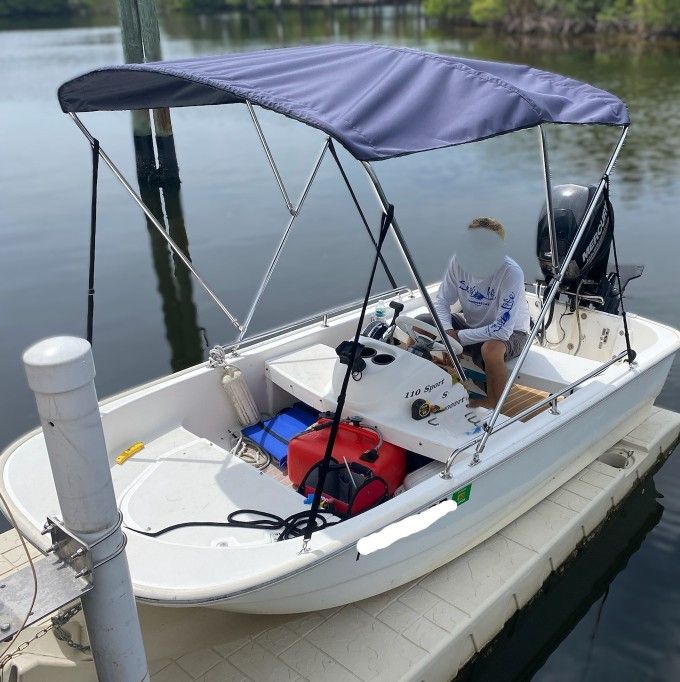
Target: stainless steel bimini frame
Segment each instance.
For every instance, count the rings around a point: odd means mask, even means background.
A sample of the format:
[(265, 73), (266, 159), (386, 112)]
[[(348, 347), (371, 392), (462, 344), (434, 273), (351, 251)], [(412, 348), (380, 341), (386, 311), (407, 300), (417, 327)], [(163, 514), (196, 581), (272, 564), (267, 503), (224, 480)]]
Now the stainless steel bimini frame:
[[(428, 291), (417, 269), (398, 224), (397, 219), (393, 218), (391, 226), (403, 257), (434, 321), (458, 376), (461, 382), (465, 383), (467, 378), (464, 370), (451, 344), (450, 339), (443, 326), (435, 309)], [(363, 161), (362, 165), (370, 180), (379, 203), (385, 212), (389, 204), (386, 195), (372, 166), (369, 162)]]
[[(291, 216), (284, 231), (267, 270), (260, 284), (255, 297), (248, 312), (238, 338), (239, 342), (243, 340), (259, 302), (269, 282), (296, 220), (312, 186), (329, 145), (329, 138), (326, 138), (321, 150), (316, 159), (315, 163), (298, 200), (297, 204), (293, 207), (289, 202), (287, 193), (281, 181), (280, 185), (284, 196), (284, 200), (288, 203)], [(278, 180), (280, 176), (271, 158), (272, 167)], [(267, 151), (268, 149), (264, 136), (260, 136)], [(258, 123), (257, 127), (261, 135), (261, 130)], [(269, 151), (266, 155), (271, 159)]]
[(295, 216), (301, 205), (299, 201), (296, 209), (293, 205), (286, 188), (283, 179), (277, 166), (270, 148), (251, 102), (246, 99), (246, 105), (256, 131), (266, 155), (271, 168), (283, 197), (284, 201), (291, 216)]
[[(484, 432), (452, 452), (447, 461), (442, 476), (449, 479), (451, 466), (459, 454), (476, 445), (471, 465), (477, 464), (491, 434), (504, 428), (550, 404), (552, 413), (557, 415), (557, 399), (626, 357), (628, 352), (622, 352), (596, 369), (496, 427), (496, 423), (507, 398), (552, 303), (604, 189), (627, 136), (629, 126), (624, 126), (576, 234), (561, 265), (557, 245), (548, 154), (544, 127), (538, 125), (542, 161), (553, 274), (552, 281), (546, 292), (540, 312), (503, 390), (498, 403), (484, 427)], [(181, 250), (106, 153), (99, 147), (99, 156), (141, 209), (149, 221), (191, 272), (199, 283), (239, 332), (238, 340), (225, 348), (235, 352), (243, 343), (255, 310), (270, 280), (295, 221), (303, 205), (330, 144), (330, 137), (326, 138), (296, 205), (292, 203), (252, 104), (246, 100), (246, 105), (290, 217), (244, 322), (240, 323), (203, 279), (191, 261)], [(402, 257), (433, 318), (460, 380), (465, 383), (466, 376), (437, 315), (430, 296), (412, 257), (397, 221), (392, 220), (392, 232)], [(386, 211), (389, 202), (372, 165), (364, 161), (362, 165), (370, 181), (381, 208)], [(251, 338), (249, 342), (295, 328), (320, 316), (315, 315), (299, 322), (282, 326)], [(76, 114), (68, 113), (92, 147), (96, 140)], [(324, 324), (330, 315), (349, 308), (344, 306), (321, 315)], [(396, 293), (408, 290), (404, 288), (392, 290)]]
[[(485, 426), (485, 433), (477, 446), (473, 463), (478, 463), (479, 455), (484, 449), (512, 387), (534, 341), (549, 309), (557, 293), (571, 261), (590, 221), (598, 201), (604, 190), (611, 172), (625, 141), (628, 131), (627, 125), (622, 131), (618, 141), (612, 153), (602, 176), (570, 247), (551, 284), (543, 301), (543, 305), (516, 363), (507, 380), (498, 402), (489, 420)], [(556, 241), (552, 247), (556, 254)], [(583, 379), (577, 383), (582, 383)]]
[[(262, 145), (287, 209), (291, 216), (280, 240), (243, 323), (236, 318), (201, 277), (196, 268), (167, 233), (163, 227), (106, 153), (99, 147), (99, 155), (133, 199), (139, 206), (154, 227), (191, 272), (199, 283), (237, 329), (239, 333), (237, 341), (231, 348), (234, 353), (244, 340), (258, 304), (269, 282), (300, 211), (315, 179), (324, 157), (329, 148), (330, 138), (326, 138), (296, 205), (291, 202), (285, 185), (252, 104), (246, 100), (247, 108), (259, 139)], [(427, 290), (412, 258), (397, 224), (393, 221), (393, 233), (402, 256), (433, 317), (437, 322), (440, 333), (444, 331), (441, 327)], [(465, 373), (453, 351), (447, 335), (442, 335), (461, 382), (466, 380)], [(92, 147), (95, 141), (94, 137), (75, 113), (68, 113)]]
[[(539, 407), (552, 403), (552, 412), (557, 414), (556, 405), (557, 398), (591, 378), (627, 356), (627, 352), (620, 354), (584, 377), (574, 382), (564, 389), (549, 396), (511, 420), (504, 421), (499, 428), (495, 430), (495, 425), (512, 387), (536, 337), (543, 324), (546, 314), (559, 290), (563, 278), (587, 227), (598, 201), (604, 190), (609, 177), (627, 136), (628, 126), (623, 127), (622, 131), (575, 236), (561, 265), (558, 258), (548, 156), (544, 130), (539, 126), (551, 249), (551, 256), (554, 272), (553, 278), (545, 296), (540, 312), (513, 369), (508, 378), (498, 402), (489, 419), (484, 425), (484, 433), (463, 446), (458, 448), (449, 456), (442, 476), (447, 479), (450, 475), (450, 468), (457, 455), (473, 445), (477, 445), (471, 465), (477, 464), (491, 434), (532, 413)], [(388, 201), (377, 176), (368, 162), (362, 162), (372, 183), (380, 204), (386, 208)], [(436, 314), (432, 313), (434, 320), (452, 358), (456, 359), (446, 334)], [(423, 287), (423, 296), (430, 310), (434, 310), (429, 296)], [(397, 224), (393, 221), (393, 227), (399, 241), (403, 243), (403, 238)], [(457, 369), (460, 364), (456, 361)]]
[[(240, 331), (243, 327), (238, 320), (222, 302), (214, 291), (207, 285), (191, 261), (168, 234), (149, 208), (135, 191), (103, 149), (99, 145), (99, 156), (110, 169), (116, 178), (140, 208), (150, 222), (169, 246), (194, 276), (198, 282), (235, 327)], [(73, 113), (68, 114), (92, 146), (96, 140), (77, 115)]]

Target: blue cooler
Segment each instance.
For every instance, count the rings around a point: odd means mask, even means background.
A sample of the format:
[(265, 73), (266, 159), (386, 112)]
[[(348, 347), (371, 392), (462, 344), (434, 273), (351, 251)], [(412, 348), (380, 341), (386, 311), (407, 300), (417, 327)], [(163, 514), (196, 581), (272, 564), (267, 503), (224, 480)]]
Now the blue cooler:
[(276, 415), (262, 422), (243, 428), (241, 432), (244, 436), (255, 443), (268, 453), (279, 467), (283, 468), (287, 465), (288, 445), (291, 439), (301, 433), (318, 420), (320, 412), (303, 403), (299, 402), (290, 407), (284, 409)]

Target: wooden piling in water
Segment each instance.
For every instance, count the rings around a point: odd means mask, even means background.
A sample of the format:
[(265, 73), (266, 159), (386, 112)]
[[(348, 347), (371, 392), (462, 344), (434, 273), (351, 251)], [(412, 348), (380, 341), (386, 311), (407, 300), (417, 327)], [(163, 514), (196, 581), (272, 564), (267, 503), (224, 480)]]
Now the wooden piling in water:
[[(131, 112), (136, 165), (138, 178), (150, 179), (155, 174), (156, 166), (150, 117), (148, 110), (135, 110)], [(124, 57), (126, 63), (144, 62), (144, 53), (137, 9), (135, 0), (118, 0), (119, 17)]]
[[(153, 117), (160, 179), (162, 183), (172, 183), (179, 182), (179, 173), (170, 112), (168, 108), (153, 109)], [(155, 3), (155, 0), (136, 0), (139, 20), (140, 34), (144, 52), (144, 61), (157, 61), (162, 59), (159, 24)]]
[[(153, 110), (153, 130), (151, 124), (151, 117), (148, 110), (137, 110), (132, 112), (133, 132), (138, 177), (145, 181), (159, 180), (163, 183), (179, 183), (179, 173), (169, 108)], [(125, 63), (139, 63), (162, 59), (158, 18), (154, 0), (118, 0), (119, 15)], [(153, 143), (154, 131), (156, 140), (156, 151)], [(156, 165), (156, 152), (158, 160), (158, 169)]]

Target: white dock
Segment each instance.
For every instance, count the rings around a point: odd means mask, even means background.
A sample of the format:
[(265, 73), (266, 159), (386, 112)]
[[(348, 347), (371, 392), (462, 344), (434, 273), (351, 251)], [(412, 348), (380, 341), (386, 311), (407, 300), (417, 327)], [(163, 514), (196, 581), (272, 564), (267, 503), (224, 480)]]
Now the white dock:
[[(547, 578), (581, 546), (649, 470), (675, 446), (680, 432), (680, 414), (655, 407), (650, 417), (599, 460), (589, 466), (523, 516), (468, 553), (419, 580), (371, 599), (327, 611), (287, 616), (249, 616), (204, 609), (163, 609), (141, 605), (139, 611), (153, 682), (204, 682), (321, 680), (325, 682), (383, 680), (450, 680), (472, 657), (494, 639), (509, 618), (535, 596)], [(49, 682), (97, 680), (92, 659), (56, 639), (50, 630), (12, 658), (2, 672), (2, 682)], [(26, 563), (17, 534), (11, 530), (0, 536), (0, 576)], [(76, 643), (84, 640), (86, 635), (80, 613), (66, 626)], [(44, 627), (40, 625), (25, 629), (18, 642), (32, 639)], [(604, 462), (628, 463), (623, 469)]]

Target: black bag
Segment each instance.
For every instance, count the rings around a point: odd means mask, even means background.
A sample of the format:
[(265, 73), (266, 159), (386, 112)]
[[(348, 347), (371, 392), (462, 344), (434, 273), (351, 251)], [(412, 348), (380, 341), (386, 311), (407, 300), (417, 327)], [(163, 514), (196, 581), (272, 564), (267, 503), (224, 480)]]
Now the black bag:
[[(384, 479), (376, 475), (368, 468), (356, 462), (351, 462), (348, 466), (331, 459), (326, 476), (321, 499), (325, 501), (327, 510), (341, 517), (353, 517), (385, 501), (388, 497), (388, 486)], [(303, 479), (298, 489), (299, 493), (306, 496), (315, 492), (322, 461), (311, 467)]]

